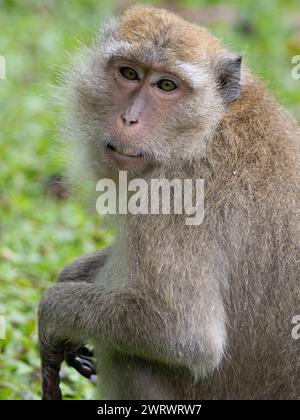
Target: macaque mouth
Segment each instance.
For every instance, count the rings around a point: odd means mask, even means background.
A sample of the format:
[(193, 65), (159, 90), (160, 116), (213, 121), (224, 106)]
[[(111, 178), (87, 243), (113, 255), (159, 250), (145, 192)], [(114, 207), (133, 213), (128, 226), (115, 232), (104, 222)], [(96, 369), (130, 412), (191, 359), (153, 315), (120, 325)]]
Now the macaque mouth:
[(113, 145), (110, 143), (109, 142), (106, 146), (109, 150), (120, 155), (122, 155), (128, 158), (143, 158), (144, 156), (145, 155), (141, 152), (129, 146), (125, 145)]
[(151, 168), (153, 164), (153, 159), (148, 151), (142, 149), (136, 146), (132, 146), (131, 144), (124, 143), (118, 140), (114, 139), (106, 139), (105, 143), (106, 158), (107, 156), (108, 161), (112, 162), (116, 165), (119, 170), (133, 171), (142, 170), (146, 170)]

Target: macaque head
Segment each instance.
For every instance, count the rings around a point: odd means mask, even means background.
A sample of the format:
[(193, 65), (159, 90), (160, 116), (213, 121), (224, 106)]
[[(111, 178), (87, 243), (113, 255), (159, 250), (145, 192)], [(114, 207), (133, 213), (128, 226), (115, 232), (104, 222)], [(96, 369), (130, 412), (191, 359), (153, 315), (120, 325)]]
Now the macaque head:
[(121, 169), (141, 173), (158, 167), (175, 165), (182, 161), (188, 161), (195, 156), (204, 154), (207, 141), (216, 129), (226, 108), (240, 96), (240, 74), (241, 58), (228, 51), (206, 29), (188, 22), (166, 11), (139, 5), (131, 8), (118, 20), (112, 20), (104, 26), (95, 44), (77, 61), (68, 79), (72, 131), (88, 154), (88, 158), (95, 173), (103, 173), (103, 167), (112, 171)]

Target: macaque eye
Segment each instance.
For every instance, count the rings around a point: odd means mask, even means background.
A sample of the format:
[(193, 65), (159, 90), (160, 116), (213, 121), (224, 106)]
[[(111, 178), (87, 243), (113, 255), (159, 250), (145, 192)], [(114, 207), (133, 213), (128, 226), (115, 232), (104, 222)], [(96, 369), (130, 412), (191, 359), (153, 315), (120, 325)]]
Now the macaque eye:
[(125, 79), (130, 80), (139, 80), (138, 74), (137, 73), (133, 68), (129, 67), (121, 67), (120, 69), (120, 73)]
[(177, 89), (177, 85), (172, 81), (168, 79), (161, 79), (157, 84), (158, 88), (161, 90), (166, 91), (164, 92), (169, 92), (173, 91)]

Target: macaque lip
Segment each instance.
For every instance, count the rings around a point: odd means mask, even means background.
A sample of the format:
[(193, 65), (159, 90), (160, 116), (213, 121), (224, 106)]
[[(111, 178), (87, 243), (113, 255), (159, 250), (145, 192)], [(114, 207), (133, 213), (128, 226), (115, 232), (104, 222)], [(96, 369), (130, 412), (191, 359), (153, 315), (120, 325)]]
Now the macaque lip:
[(116, 163), (119, 169), (124, 170), (138, 169), (146, 166), (147, 162), (145, 157), (143, 153), (139, 152), (136, 153), (132, 151), (130, 151), (124, 147), (124, 148), (107, 144), (106, 147), (106, 153), (109, 158)]

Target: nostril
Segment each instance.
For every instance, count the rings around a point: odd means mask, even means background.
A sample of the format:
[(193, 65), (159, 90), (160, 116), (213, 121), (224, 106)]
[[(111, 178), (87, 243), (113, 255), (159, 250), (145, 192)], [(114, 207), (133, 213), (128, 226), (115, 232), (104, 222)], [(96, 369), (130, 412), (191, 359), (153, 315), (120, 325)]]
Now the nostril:
[(126, 117), (123, 113), (121, 116), (121, 119), (124, 125), (126, 126), (130, 126), (138, 123), (138, 119), (133, 119), (135, 118)]

